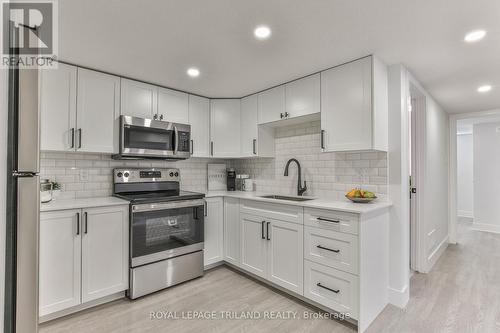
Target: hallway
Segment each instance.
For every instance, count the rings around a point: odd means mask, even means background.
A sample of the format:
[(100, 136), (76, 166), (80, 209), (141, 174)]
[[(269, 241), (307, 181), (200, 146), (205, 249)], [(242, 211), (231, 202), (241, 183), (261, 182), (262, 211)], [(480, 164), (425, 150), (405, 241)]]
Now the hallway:
[(461, 219), (458, 224), (457, 236), (458, 244), (449, 246), (443, 255), (429, 274), (414, 274), (411, 280), (410, 300), (406, 308), (402, 310), (389, 305), (369, 329), (368, 332), (500, 332), (500, 234), (481, 232), (471, 230), (469, 221)]

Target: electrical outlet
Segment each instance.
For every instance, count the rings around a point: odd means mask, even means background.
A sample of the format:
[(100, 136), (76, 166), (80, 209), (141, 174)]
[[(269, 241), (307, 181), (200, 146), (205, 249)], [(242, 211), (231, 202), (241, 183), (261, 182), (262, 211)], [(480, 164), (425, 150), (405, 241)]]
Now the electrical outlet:
[(80, 177), (80, 181), (88, 181), (89, 175), (88, 170), (86, 169), (80, 169), (79, 175)]

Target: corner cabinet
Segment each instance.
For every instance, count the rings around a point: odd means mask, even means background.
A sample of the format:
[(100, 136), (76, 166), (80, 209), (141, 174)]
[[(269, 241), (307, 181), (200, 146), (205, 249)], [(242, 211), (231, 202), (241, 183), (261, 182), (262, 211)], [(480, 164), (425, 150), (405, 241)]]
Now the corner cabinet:
[(39, 317), (50, 316), (57, 317), (57, 311), (63, 315), (73, 308), (84, 305), (88, 302), (128, 290), (128, 243), (129, 205), (44, 212), (40, 213), (39, 306)]
[(321, 147), (324, 152), (370, 150), (387, 151), (388, 139), (388, 96), (387, 67), (374, 57), (370, 56), (321, 72)]
[(212, 99), (210, 107), (210, 134), (211, 138), (210, 145), (210, 156), (218, 158), (231, 158), (240, 156), (240, 112), (241, 104), (240, 99)]
[(240, 126), (241, 130), (240, 135), (241, 148), (240, 157), (274, 157), (274, 129), (270, 127), (258, 125), (258, 95), (252, 95), (241, 99), (241, 113)]

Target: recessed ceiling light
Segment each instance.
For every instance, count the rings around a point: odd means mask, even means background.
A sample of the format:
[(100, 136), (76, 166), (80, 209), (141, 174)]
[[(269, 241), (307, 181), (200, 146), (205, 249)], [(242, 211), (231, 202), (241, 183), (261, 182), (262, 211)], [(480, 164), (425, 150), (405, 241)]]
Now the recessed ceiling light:
[(470, 32), (465, 35), (464, 40), (465, 42), (469, 42), (470, 43), (479, 41), (483, 39), (486, 35), (486, 31), (484, 30), (476, 30)]
[(201, 74), (200, 73), (199, 69), (192, 67), (187, 70), (187, 74), (191, 77), (197, 77)]
[(485, 93), (490, 91), (492, 90), (492, 86), (490, 85), (483, 85), (479, 87), (478, 86), (477, 91), (481, 93)]
[(269, 38), (271, 34), (271, 30), (268, 26), (262, 25), (261, 26), (257, 26), (254, 31), (254, 34), (257, 39), (263, 40)]

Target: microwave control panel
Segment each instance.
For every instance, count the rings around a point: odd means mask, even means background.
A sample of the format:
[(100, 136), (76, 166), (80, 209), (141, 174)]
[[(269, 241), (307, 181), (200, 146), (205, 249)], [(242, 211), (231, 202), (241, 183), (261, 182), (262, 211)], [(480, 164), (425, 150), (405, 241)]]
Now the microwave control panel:
[(190, 150), (190, 134), (189, 132), (179, 131), (178, 136), (179, 140), (178, 147), (178, 151), (189, 152)]

